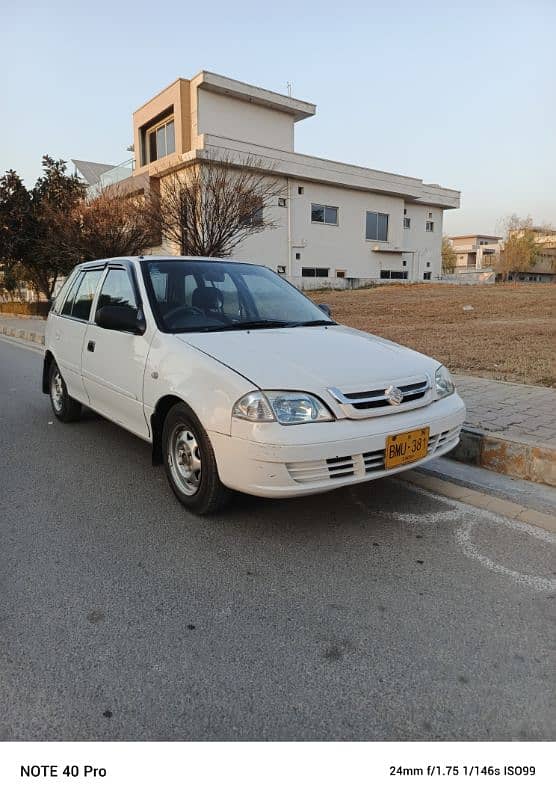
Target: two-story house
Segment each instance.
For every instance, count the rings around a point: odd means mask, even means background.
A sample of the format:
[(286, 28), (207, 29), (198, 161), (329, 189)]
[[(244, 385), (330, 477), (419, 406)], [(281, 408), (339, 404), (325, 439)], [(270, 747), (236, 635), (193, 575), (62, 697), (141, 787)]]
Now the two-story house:
[[(123, 166), (101, 172), (98, 186), (116, 182), (126, 191), (147, 191), (150, 184), (218, 151), (240, 160), (250, 155), (264, 163), (269, 173), (280, 176), (285, 189), (269, 211), (278, 225), (249, 237), (231, 253), (234, 259), (266, 264), (300, 285), (351, 285), (364, 282), (400, 280), (417, 281), (440, 278), (443, 211), (459, 207), (459, 192), (410, 177), (298, 153), (294, 147), (295, 125), (317, 113), (314, 104), (205, 71), (190, 79), (179, 78), (140, 107), (133, 115), (135, 162), (130, 170)], [(163, 243), (162, 251), (172, 252), (172, 248)]]

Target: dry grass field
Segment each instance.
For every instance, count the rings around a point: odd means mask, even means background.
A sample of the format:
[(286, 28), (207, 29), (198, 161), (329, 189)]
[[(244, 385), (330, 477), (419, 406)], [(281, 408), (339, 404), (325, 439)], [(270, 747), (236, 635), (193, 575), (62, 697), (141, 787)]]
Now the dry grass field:
[[(524, 284), (483, 286), (421, 285), (394, 285), (349, 291), (321, 291), (308, 293), (315, 302), (325, 302), (331, 306), (334, 318), (339, 322), (377, 334), (430, 355), (442, 362), (455, 372), (543, 386), (556, 386), (556, 285)], [(473, 306), (473, 310), (464, 311), (463, 306)]]

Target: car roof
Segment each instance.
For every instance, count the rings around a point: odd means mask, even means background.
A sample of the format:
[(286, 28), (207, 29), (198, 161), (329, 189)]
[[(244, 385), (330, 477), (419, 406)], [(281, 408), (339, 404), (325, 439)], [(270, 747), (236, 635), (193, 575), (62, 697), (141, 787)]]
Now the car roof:
[(259, 266), (266, 267), (266, 265), (236, 259), (201, 256), (181, 256), (159, 255), (150, 254), (152, 255), (130, 256), (115, 256), (81, 263), (77, 266), (81, 269), (103, 266), (111, 262), (129, 262), (139, 263), (146, 261), (177, 261), (201, 261), (205, 262), (247, 264), (253, 266)]

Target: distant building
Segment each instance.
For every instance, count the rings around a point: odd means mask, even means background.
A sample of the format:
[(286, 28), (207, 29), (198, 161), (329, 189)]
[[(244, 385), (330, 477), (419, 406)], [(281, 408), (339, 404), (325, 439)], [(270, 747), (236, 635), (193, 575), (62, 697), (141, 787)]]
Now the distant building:
[[(540, 282), (547, 283), (556, 282), (556, 231), (538, 227), (531, 228), (535, 234), (535, 239), (540, 248), (535, 264), (526, 270), (516, 270), (508, 274), (508, 280), (524, 282)], [(512, 235), (518, 236), (523, 235), (524, 231), (517, 230)]]
[(501, 237), (481, 234), (469, 234), (471, 235), (453, 236), (449, 238), (456, 255), (455, 272), (475, 270), (479, 271), (486, 270), (490, 270), (495, 266), (497, 258), (500, 252)]
[[(285, 189), (268, 211), (279, 225), (245, 239), (232, 253), (234, 259), (266, 264), (302, 287), (329, 285), (340, 287), (374, 281), (406, 280), (411, 281), (429, 280), (441, 277), (441, 247), (444, 210), (459, 208), (460, 192), (410, 177), (297, 153), (294, 148), (294, 126), (317, 112), (314, 104), (205, 71), (189, 79), (179, 78), (140, 107), (133, 115), (135, 163), (104, 169), (92, 187), (117, 183), (123, 191), (138, 194), (152, 190), (169, 174), (210, 158), (215, 151), (239, 160), (251, 155), (262, 161), (269, 174), (283, 178)], [(173, 247), (165, 242), (159, 252), (174, 252)], [(83, 175), (89, 162), (75, 162)]]

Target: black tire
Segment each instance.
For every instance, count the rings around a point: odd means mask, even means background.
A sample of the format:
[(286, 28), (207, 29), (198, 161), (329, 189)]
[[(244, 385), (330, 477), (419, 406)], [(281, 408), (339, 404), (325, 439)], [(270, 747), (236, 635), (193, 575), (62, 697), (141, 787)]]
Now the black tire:
[(197, 515), (205, 515), (214, 513), (222, 508), (228, 501), (232, 492), (220, 482), (214, 451), (207, 434), (194, 413), (183, 403), (177, 403), (169, 411), (164, 421), (162, 439), (163, 460), (167, 477), (174, 494), (184, 506)]
[(56, 362), (52, 360), (49, 371), (49, 394), (53, 412), (57, 419), (64, 423), (75, 422), (80, 418), (82, 407), (80, 403), (69, 396), (66, 385)]

